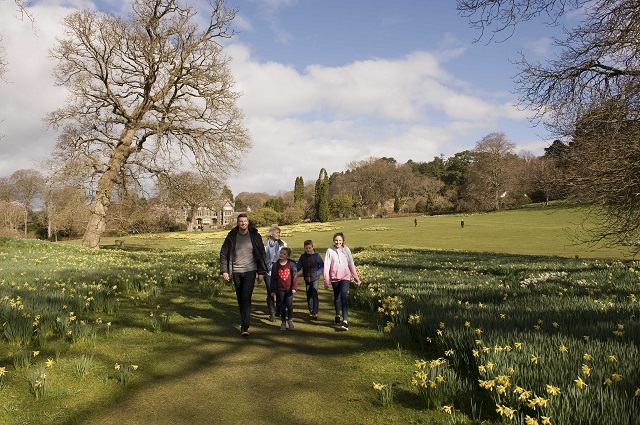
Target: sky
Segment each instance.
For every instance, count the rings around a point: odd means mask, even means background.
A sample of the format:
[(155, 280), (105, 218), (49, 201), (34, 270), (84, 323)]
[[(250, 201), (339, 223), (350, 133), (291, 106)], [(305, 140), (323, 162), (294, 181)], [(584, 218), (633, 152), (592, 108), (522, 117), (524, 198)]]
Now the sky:
[[(232, 26), (237, 34), (224, 45), (236, 83), (235, 90), (243, 93), (238, 103), (244, 114), (244, 124), (251, 136), (252, 147), (242, 158), (241, 171), (228, 176), (228, 185), (235, 195), (244, 192), (265, 192), (272, 195), (292, 190), (297, 176), (314, 183), (323, 167), (329, 174), (348, 170), (348, 164), (372, 157), (393, 157), (400, 165), (406, 161), (427, 162), (442, 154), (446, 158), (473, 147), (487, 134), (502, 131), (517, 149), (541, 156), (551, 140), (542, 126), (534, 127), (528, 120), (532, 112), (519, 110), (512, 77), (519, 71), (513, 63), (523, 51), (530, 60), (550, 59), (550, 30), (540, 22), (520, 26), (512, 37), (491, 43), (487, 37), (475, 42), (480, 34), (457, 14), (454, 0), (227, 0), (227, 4), (239, 10)], [(51, 154), (58, 134), (42, 125), (46, 114), (64, 105), (67, 95), (64, 87), (55, 87), (52, 72), (54, 65), (47, 52), (62, 35), (61, 18), (81, 8), (120, 14), (130, 10), (127, 0), (33, 0), (30, 9), (36, 21), (20, 20), (13, 0), (0, 0), (0, 33), (8, 70), (0, 87), (0, 176), (5, 178), (18, 169), (35, 168)], [(206, 0), (190, 0), (190, 4), (205, 16)]]

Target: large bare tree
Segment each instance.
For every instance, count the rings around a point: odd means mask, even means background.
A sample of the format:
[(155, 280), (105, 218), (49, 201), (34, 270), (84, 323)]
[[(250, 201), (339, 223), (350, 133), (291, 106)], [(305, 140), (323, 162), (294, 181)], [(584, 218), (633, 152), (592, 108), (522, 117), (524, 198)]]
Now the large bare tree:
[(550, 23), (561, 23), (560, 16), (579, 9), (581, 20), (571, 27), (564, 27), (562, 36), (554, 39), (555, 57), (543, 63), (531, 61), (523, 55), (517, 63), (520, 69), (515, 81), (522, 105), (536, 112), (535, 120), (542, 121), (553, 134), (574, 143), (566, 165), (571, 171), (568, 175), (568, 199), (593, 207), (592, 211), (600, 220), (598, 227), (590, 232), (591, 240), (603, 240), (615, 243), (632, 243), (640, 251), (640, 185), (637, 177), (640, 173), (640, 138), (637, 130), (640, 126), (640, 3), (636, 0), (457, 0), (458, 11), (470, 19), (471, 24), (483, 30), (491, 30), (494, 35), (507, 29), (507, 35), (520, 21), (546, 17)]
[(54, 72), (57, 83), (68, 88), (70, 96), (66, 106), (48, 115), (47, 122), (56, 129), (62, 129), (55, 152), (62, 163), (71, 167), (81, 167), (94, 182), (89, 222), (83, 238), (83, 245), (96, 248), (105, 229), (107, 215), (114, 189), (127, 179), (171, 174), (186, 168), (198, 170), (202, 175), (219, 176), (239, 167), (238, 156), (250, 146), (248, 133), (242, 124), (242, 115), (236, 103), (239, 94), (233, 91), (234, 83), (220, 41), (233, 35), (230, 25), (237, 11), (226, 7), (224, 0), (212, 0), (211, 13), (203, 27), (197, 25), (193, 9), (174, 0), (132, 0), (132, 13), (126, 18), (88, 11), (73, 13), (64, 19), (65, 38), (59, 39), (51, 54), (58, 62)]

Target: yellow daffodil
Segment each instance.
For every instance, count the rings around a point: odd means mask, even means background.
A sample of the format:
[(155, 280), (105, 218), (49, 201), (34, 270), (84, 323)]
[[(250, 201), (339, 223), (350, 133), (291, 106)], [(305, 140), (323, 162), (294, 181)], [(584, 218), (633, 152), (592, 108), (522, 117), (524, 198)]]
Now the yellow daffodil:
[(617, 362), (617, 359), (615, 355), (612, 355), (608, 356), (609, 361), (613, 363), (613, 362)]
[(46, 362), (45, 363), (46, 367), (50, 368), (51, 367), (53, 366), (54, 362), (54, 360), (49, 358), (48, 358)]
[(454, 355), (454, 350), (452, 349), (445, 351), (445, 355), (449, 357)]
[(496, 404), (497, 407), (496, 412), (505, 417), (511, 419), (513, 418), (515, 411), (515, 410), (503, 405), (500, 405)]
[(580, 377), (575, 380), (574, 381), (579, 388), (582, 388), (588, 386)]
[(636, 387), (634, 395), (637, 397), (640, 397), (640, 387)]
[(523, 344), (520, 342), (515, 342), (514, 347), (517, 349), (521, 349)]
[(541, 416), (542, 421), (541, 422), (542, 425), (551, 425), (551, 417), (549, 416)]
[(466, 321), (464, 325), (466, 327), (470, 327), (471, 325), (472, 324), (468, 321)]
[(40, 353), (39, 351), (33, 351), (33, 357), (37, 357)]
[(373, 382), (373, 388), (378, 391), (380, 391), (384, 389), (385, 387), (385, 385)]
[(583, 364), (581, 369), (583, 374), (583, 375), (588, 376), (590, 375), (591, 369), (588, 365), (584, 364)]
[(560, 390), (559, 387), (554, 386), (550, 385), (546, 385), (546, 392), (554, 396), (558, 396), (560, 394)]
[(590, 361), (592, 360), (592, 356), (590, 354), (586, 353), (585, 353), (583, 357), (584, 360), (586, 361)]
[(559, 350), (563, 353), (567, 353), (568, 352), (568, 348), (563, 344), (564, 345), (561, 345)]
[(525, 423), (527, 425), (539, 425), (538, 421), (534, 418), (532, 418), (527, 415), (526, 414)]
[(536, 355), (532, 355), (530, 358), (530, 362), (536, 364), (538, 364), (538, 360), (539, 360), (537, 356)]
[(0, 377), (5, 375), (6, 373), (6, 368), (4, 367), (0, 367)]
[(613, 382), (608, 376), (606, 379), (605, 377), (603, 384), (609, 386), (610, 386), (614, 383)]
[(441, 409), (441, 411), (448, 414), (452, 414), (453, 408), (453, 406), (442, 406)]
[(618, 382), (622, 381), (622, 375), (615, 373), (614, 374), (613, 372), (612, 377), (614, 380), (614, 381)]
[(478, 357), (479, 355), (479, 351), (474, 349), (473, 351), (472, 349), (472, 353), (474, 357)]

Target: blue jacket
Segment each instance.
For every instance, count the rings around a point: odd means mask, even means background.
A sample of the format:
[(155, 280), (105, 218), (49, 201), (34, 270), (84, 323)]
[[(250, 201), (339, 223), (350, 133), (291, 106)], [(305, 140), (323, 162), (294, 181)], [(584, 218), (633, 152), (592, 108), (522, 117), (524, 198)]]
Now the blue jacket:
[(318, 280), (323, 271), (324, 267), (324, 263), (320, 255), (316, 251), (312, 254), (303, 253), (300, 258), (297, 262), (297, 269), (303, 271), (303, 277), (306, 282), (312, 282)]

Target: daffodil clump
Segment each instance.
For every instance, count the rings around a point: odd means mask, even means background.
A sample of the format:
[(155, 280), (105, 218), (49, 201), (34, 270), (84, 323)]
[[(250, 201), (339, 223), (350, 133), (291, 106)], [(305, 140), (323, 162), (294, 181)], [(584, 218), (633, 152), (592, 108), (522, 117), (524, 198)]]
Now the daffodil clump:
[(391, 384), (383, 384), (374, 382), (373, 385), (374, 390), (377, 392), (381, 405), (386, 407), (392, 404), (393, 400), (393, 389)]
[[(368, 286), (358, 292), (359, 297), (370, 296), (371, 302), (354, 297), (359, 306), (377, 311), (384, 319), (383, 331), (399, 345), (428, 349), (437, 359), (420, 361), (411, 379), (427, 406), (435, 408), (472, 399), (475, 391), (484, 392), (491, 405), (481, 407), (510, 423), (540, 424), (598, 423), (627, 424), (629, 417), (640, 417), (640, 321), (640, 307), (637, 301), (640, 285), (639, 262), (631, 262), (515, 256), (418, 250), (401, 251), (382, 247), (356, 253), (361, 280)], [(461, 392), (456, 396), (447, 396), (446, 388), (439, 386), (448, 379), (439, 369), (448, 371)]]

